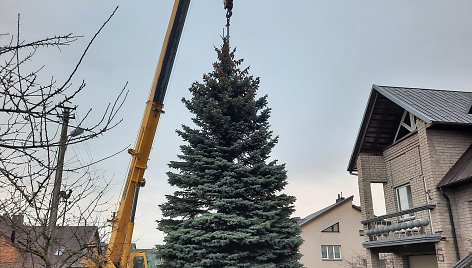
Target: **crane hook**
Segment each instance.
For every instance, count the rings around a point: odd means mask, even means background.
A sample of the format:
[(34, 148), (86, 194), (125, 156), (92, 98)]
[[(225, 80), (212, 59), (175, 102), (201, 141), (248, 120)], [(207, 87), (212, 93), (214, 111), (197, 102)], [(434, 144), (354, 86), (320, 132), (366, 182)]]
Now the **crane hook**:
[(230, 23), (230, 19), (232, 15), (233, 1), (234, 0), (224, 0), (224, 9), (228, 10), (227, 11), (226, 15), (227, 21), (227, 22), (226, 26), (229, 27)]

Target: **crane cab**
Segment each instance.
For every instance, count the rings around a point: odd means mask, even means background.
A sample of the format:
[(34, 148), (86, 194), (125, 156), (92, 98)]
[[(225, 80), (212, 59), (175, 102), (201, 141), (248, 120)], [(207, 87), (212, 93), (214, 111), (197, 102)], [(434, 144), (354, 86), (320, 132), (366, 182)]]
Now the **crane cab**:
[(161, 267), (162, 261), (158, 254), (157, 250), (138, 250), (140, 251), (135, 251), (130, 253), (130, 262), (133, 266), (131, 267), (136, 268), (156, 268)]

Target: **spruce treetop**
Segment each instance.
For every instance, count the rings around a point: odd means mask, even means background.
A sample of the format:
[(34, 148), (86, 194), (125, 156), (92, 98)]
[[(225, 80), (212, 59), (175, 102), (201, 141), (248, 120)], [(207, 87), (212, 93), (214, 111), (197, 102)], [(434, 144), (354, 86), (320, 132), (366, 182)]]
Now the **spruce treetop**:
[(287, 183), (285, 167), (275, 161), (268, 161), (272, 149), (278, 140), (274, 137), (268, 121), (271, 109), (267, 107), (267, 96), (257, 97), (256, 93), (259, 86), (259, 79), (249, 75), (248, 68), (240, 69), (242, 59), (236, 61), (227, 38), (223, 38), (223, 44), (220, 49), (216, 48), (218, 59), (213, 65), (213, 71), (203, 76), (203, 82), (194, 82), (190, 88), (191, 98), (182, 100), (192, 114), (193, 127), (183, 125), (177, 132), (185, 142), (181, 147), (181, 154), (178, 161), (172, 161), (169, 166), (179, 172), (168, 172), (169, 183), (179, 188), (174, 194), (167, 196), (167, 202), (160, 206), (165, 218), (159, 222), (159, 228), (166, 233), (165, 244), (161, 249), (167, 267), (300, 267), (298, 250), (301, 240), (296, 220), (290, 217), (293, 211), (294, 197), (286, 195), (280, 192)]

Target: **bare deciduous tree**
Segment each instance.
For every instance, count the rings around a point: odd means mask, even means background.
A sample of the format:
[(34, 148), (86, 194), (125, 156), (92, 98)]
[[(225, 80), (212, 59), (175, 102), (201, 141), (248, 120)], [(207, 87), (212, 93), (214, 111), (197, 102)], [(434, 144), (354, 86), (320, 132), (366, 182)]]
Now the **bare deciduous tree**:
[[(27, 266), (33, 263), (38, 267), (38, 262), (45, 267), (68, 267), (86, 254), (91, 242), (98, 243), (96, 229), (88, 230), (83, 226), (97, 224), (97, 214), (105, 203), (104, 194), (107, 188), (107, 183), (100, 183), (103, 179), (94, 172), (93, 164), (100, 160), (92, 160), (66, 159), (63, 172), (64, 176), (61, 187), (58, 220), (63, 225), (55, 228), (55, 237), (47, 231), (50, 224), (51, 202), (51, 194), (54, 187), (54, 177), (58, 169), (57, 162), (60, 140), (61, 126), (65, 123), (62, 119), (64, 110), (75, 112), (74, 101), (79, 94), (85, 94), (86, 83), (73, 84), (74, 78), (93, 42), (115, 13), (116, 8), (91, 39), (71, 71), (60, 79), (53, 77), (46, 79), (42, 74), (43, 67), (32, 69), (32, 63), (36, 63), (34, 57), (37, 50), (60, 48), (71, 44), (82, 36), (70, 34), (54, 36), (30, 42), (25, 41), (20, 34), (20, 19), (19, 15), (16, 34), (0, 34), (0, 215), (0, 241), (16, 248), (23, 253), (22, 265)], [(71, 130), (63, 147), (84, 143), (103, 134), (116, 126), (121, 120), (117, 119), (117, 114), (127, 96), (126, 85), (119, 92), (116, 97), (99, 116), (92, 114), (90, 109), (83, 112), (84, 117), (70, 124)], [(69, 249), (67, 244), (75, 250)], [(31, 259), (24, 259), (24, 255)]]

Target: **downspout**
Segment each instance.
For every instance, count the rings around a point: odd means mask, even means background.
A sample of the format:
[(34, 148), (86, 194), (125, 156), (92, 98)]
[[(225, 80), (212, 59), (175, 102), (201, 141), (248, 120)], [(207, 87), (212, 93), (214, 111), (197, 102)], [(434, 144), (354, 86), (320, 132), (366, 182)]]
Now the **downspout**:
[(459, 249), (458, 244), (456, 231), (452, 212), (451, 203), (449, 198), (446, 194), (443, 189), (443, 187), (440, 187), (439, 189), (442, 195), (443, 195), (447, 202), (447, 206), (448, 210), (450, 225), (451, 225), (451, 229), (454, 245), (457, 261), (461, 260), (460, 259)]
[[(423, 171), (423, 167), (421, 159), (420, 149), (418, 145), (418, 157), (420, 165), (420, 169), (421, 173), (420, 175), (422, 179), (424, 191), (425, 193), (426, 202), (429, 206), (430, 202), (430, 199), (429, 190), (427, 189), (425, 177)], [(431, 229), (432, 234), (436, 233), (435, 232), (434, 225), (432, 220), (431, 209), (428, 209), (428, 213)]]
[[(423, 182), (424, 191), (425, 191), (426, 202), (429, 206), (430, 202), (429, 192), (426, 187), (426, 183), (425, 179), (423, 175), (421, 175)], [(434, 225), (432, 220), (431, 209), (428, 209), (428, 214), (431, 227), (431, 231), (433, 235), (435, 232)]]

